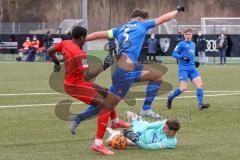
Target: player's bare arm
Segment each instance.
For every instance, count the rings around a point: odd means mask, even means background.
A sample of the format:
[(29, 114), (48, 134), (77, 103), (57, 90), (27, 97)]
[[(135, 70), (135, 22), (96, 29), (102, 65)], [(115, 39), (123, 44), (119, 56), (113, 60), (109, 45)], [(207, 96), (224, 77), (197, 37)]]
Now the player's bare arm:
[(55, 54), (56, 52), (54, 48), (55, 47), (52, 47), (48, 49), (48, 53), (49, 55), (52, 59), (54, 63), (59, 63), (59, 62)]
[(85, 74), (84, 79), (86, 80), (90, 80), (96, 77), (102, 72), (106, 70), (108, 68), (113, 64), (113, 60), (112, 56), (108, 55), (103, 61), (103, 63), (97, 70), (93, 71), (91, 71), (88, 69)]
[(88, 35), (86, 39), (86, 41), (92, 41), (98, 39), (108, 39), (109, 38), (108, 33), (108, 31), (98, 31), (100, 32), (95, 32)]
[(59, 63), (58, 59), (55, 54), (56, 52), (54, 47), (52, 47), (48, 49), (48, 53), (54, 63), (54, 72), (60, 72), (61, 66), (60, 65), (60, 61)]
[(104, 71), (103, 68), (103, 66), (99, 67), (97, 70), (93, 71), (89, 70), (90, 69), (86, 70), (84, 77), (84, 80), (88, 81), (96, 77), (103, 71)]
[(186, 11), (185, 10), (184, 6), (178, 6), (177, 9), (171, 12), (165, 14), (160, 17), (156, 18), (155, 21), (156, 26), (164, 23), (171, 20), (172, 19), (178, 15), (178, 13), (182, 12)]

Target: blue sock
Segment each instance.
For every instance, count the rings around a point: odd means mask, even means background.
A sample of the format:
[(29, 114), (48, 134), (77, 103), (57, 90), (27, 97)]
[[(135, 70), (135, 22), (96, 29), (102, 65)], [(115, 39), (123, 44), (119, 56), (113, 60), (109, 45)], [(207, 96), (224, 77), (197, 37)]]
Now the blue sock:
[(143, 107), (142, 108), (143, 110), (147, 110), (151, 109), (151, 106), (153, 101), (157, 94), (160, 87), (160, 84), (162, 83), (156, 82), (149, 82), (147, 88), (146, 96)]
[(198, 101), (198, 106), (202, 106), (203, 104), (203, 89), (201, 88), (197, 88), (196, 92)]
[(170, 100), (172, 100), (176, 97), (180, 95), (182, 92), (178, 87), (169, 97)]
[(99, 107), (98, 107), (91, 105), (90, 105), (85, 111), (81, 113), (76, 116), (75, 121), (77, 124), (80, 124), (80, 122), (92, 117), (98, 114), (100, 110)]

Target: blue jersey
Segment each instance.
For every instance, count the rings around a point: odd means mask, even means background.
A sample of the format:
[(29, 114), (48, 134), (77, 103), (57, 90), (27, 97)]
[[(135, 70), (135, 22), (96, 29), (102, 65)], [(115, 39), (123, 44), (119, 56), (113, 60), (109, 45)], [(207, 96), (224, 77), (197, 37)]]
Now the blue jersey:
[[(196, 69), (195, 64), (195, 43), (191, 41), (181, 41), (183, 42), (179, 42), (176, 47), (172, 54), (173, 57), (179, 59), (179, 70), (191, 70)], [(181, 58), (186, 57), (190, 59), (190, 61), (191, 62), (187, 63)]]
[(134, 63), (138, 63), (138, 59), (141, 52), (143, 43), (145, 39), (145, 36), (148, 30), (153, 27), (155, 26), (155, 20), (151, 19), (153, 20), (148, 20), (144, 22), (133, 20), (135, 21), (130, 21), (129, 23), (125, 24), (108, 31), (109, 38), (116, 38), (118, 42), (119, 46), (118, 51), (119, 56), (122, 54), (126, 54)]

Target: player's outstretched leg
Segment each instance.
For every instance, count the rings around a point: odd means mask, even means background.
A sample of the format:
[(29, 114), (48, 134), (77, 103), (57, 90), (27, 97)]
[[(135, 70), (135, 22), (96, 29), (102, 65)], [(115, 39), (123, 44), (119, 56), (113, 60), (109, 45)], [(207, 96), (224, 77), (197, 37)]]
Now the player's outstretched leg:
[(172, 108), (172, 102), (174, 98), (178, 96), (182, 93), (187, 90), (187, 82), (185, 81), (180, 81), (179, 85), (179, 89), (178, 87), (168, 98), (167, 103), (167, 108), (170, 109)]
[(204, 91), (202, 87), (203, 85), (202, 80), (200, 76), (197, 77), (192, 80), (192, 81), (196, 86), (197, 87), (196, 92), (198, 103), (198, 109), (199, 111), (209, 108), (210, 104), (204, 104), (203, 97), (204, 99)]
[[(71, 86), (73, 88), (71, 88), (67, 86), (65, 87), (68, 88), (68, 92), (70, 92), (70, 95), (73, 95), (73, 97), (88, 104), (90, 104), (88, 108), (83, 112), (78, 114), (75, 118), (71, 123), (70, 126), (70, 130), (73, 135), (75, 135), (77, 130), (78, 125), (83, 121), (84, 121), (95, 116), (100, 113), (100, 108), (96, 106), (103, 102), (99, 101), (101, 102), (94, 102), (95, 105), (92, 103), (97, 96), (98, 95), (99, 95), (98, 99), (103, 99), (107, 96), (108, 90), (107, 88), (102, 87), (97, 84), (88, 82), (89, 83), (85, 83), (85, 85), (81, 85)], [(84, 94), (80, 95), (79, 91), (84, 91)]]
[(98, 118), (98, 127), (97, 131), (96, 138), (92, 146), (92, 150), (98, 152), (99, 152), (105, 155), (114, 155), (114, 152), (113, 152), (103, 145), (103, 138), (106, 130), (109, 117), (111, 112), (108, 110), (104, 108), (101, 108)]
[(179, 96), (182, 92), (180, 89), (181, 88), (177, 88), (168, 98), (167, 103), (167, 108), (170, 109), (172, 108), (172, 102), (175, 97)]
[(76, 134), (78, 125), (83, 121), (92, 117), (97, 116), (95, 115), (99, 114), (100, 110), (99, 107), (98, 107), (91, 105), (86, 109), (87, 110), (77, 115), (73, 121), (71, 121), (70, 129), (72, 134), (74, 135)]
[(162, 81), (162, 75), (161, 71), (158, 70), (148, 65), (143, 65), (143, 67), (141, 75), (141, 81), (149, 81), (147, 88), (146, 95), (146, 97), (142, 108), (140, 112), (140, 116), (145, 117), (143, 116), (148, 117), (156, 119), (159, 119), (160, 117), (160, 115), (153, 112), (152, 109), (152, 103), (157, 95), (159, 89)]
[[(71, 121), (70, 128), (72, 134), (75, 135), (77, 132), (77, 128), (80, 123), (99, 114), (100, 110), (100, 108), (93, 105), (90, 105), (85, 111), (77, 115), (73, 121)], [(117, 114), (115, 110), (113, 110), (112, 112), (111, 110), (110, 117), (112, 121), (112, 125), (111, 127), (112, 129), (123, 128), (128, 128), (130, 127), (130, 123), (127, 123), (117, 117)]]
[(92, 146), (92, 150), (98, 152), (99, 152), (105, 155), (112, 155), (115, 153), (113, 152), (103, 145), (103, 138), (105, 134), (108, 122), (109, 117), (111, 117), (112, 121), (112, 127), (114, 128), (118, 128), (122, 127), (125, 128), (129, 128), (130, 126), (130, 124), (118, 119), (114, 108), (113, 106), (116, 106), (119, 101), (119, 99), (115, 96), (111, 94), (108, 94), (106, 98), (102, 99), (97, 98), (94, 100), (98, 99), (98, 100), (102, 101), (102, 103), (98, 103), (100, 108), (100, 112), (98, 116), (98, 126), (96, 136), (96, 138)]

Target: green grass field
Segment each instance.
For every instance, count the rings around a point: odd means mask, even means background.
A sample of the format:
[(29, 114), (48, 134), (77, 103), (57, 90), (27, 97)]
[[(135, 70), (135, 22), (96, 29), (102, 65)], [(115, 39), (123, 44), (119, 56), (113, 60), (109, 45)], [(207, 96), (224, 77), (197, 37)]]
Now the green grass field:
[[(134, 147), (130, 147), (125, 150), (119, 151), (115, 151), (115, 157), (106, 157), (93, 152), (89, 150), (94, 138), (96, 127), (96, 119), (91, 120), (81, 124), (79, 128), (77, 136), (72, 136), (69, 131), (69, 122), (63, 121), (57, 118), (54, 111), (55, 105), (60, 101), (69, 97), (65, 95), (57, 94), (41, 94), (34, 95), (31, 93), (55, 93), (50, 87), (48, 82), (52, 69), (52, 63), (6, 63), (0, 63), (0, 160), (100, 160), (105, 159), (128, 160), (136, 159), (141, 160), (234, 160), (238, 160), (240, 156), (240, 88), (240, 65), (231, 65), (223, 66), (211, 65), (199, 68), (204, 81), (206, 93), (210, 97), (205, 97), (205, 101), (212, 104), (210, 109), (202, 112), (198, 112), (196, 106), (196, 98), (187, 97), (195, 95), (194, 92), (183, 93), (183, 99), (177, 99), (174, 103), (174, 109), (170, 111), (165, 108), (166, 100), (164, 99), (156, 99), (153, 105), (155, 111), (161, 111), (161, 114), (167, 117), (173, 116), (181, 121), (182, 127), (178, 134), (178, 144), (176, 149), (172, 150), (161, 150), (157, 151), (145, 150)], [(177, 65), (166, 65), (168, 71), (165, 75), (165, 81), (170, 82), (175, 88), (177, 85)], [(124, 113), (128, 110), (138, 112), (143, 102), (144, 101), (138, 100), (135, 106), (129, 106), (123, 102), (118, 106), (118, 110), (120, 117), (124, 118)], [(110, 71), (106, 71), (97, 78), (97, 83), (101, 84), (107, 87), (110, 85)], [(73, 113), (86, 106), (86, 105), (81, 104), (72, 106)], [(195, 91), (194, 86), (189, 85), (189, 91)], [(145, 90), (144, 86), (135, 89)], [(166, 97), (168, 95), (162, 95), (160, 98)]]

